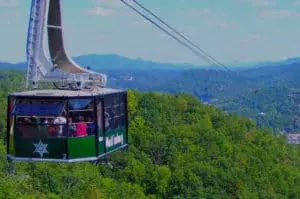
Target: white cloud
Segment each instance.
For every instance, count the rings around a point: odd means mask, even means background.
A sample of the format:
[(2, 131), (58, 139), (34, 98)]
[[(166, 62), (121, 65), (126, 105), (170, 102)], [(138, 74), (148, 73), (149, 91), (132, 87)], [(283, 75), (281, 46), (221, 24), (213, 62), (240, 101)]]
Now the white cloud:
[(148, 23), (150, 23), (145, 19), (143, 20), (136, 20), (131, 22), (132, 25), (135, 26), (142, 26)]
[(241, 43), (244, 44), (250, 44), (255, 42), (260, 41), (265, 38), (263, 37), (265, 36), (263, 36), (260, 34), (250, 34), (240, 40)]
[(230, 22), (224, 22), (222, 23), (216, 23), (215, 26), (219, 29), (223, 29), (232, 28), (237, 26), (237, 24)]
[(293, 11), (284, 9), (279, 9), (275, 10), (265, 10), (260, 13), (260, 14), (263, 18), (272, 19), (291, 18), (289, 17), (300, 17), (300, 12)]
[(296, 6), (300, 6), (300, 0), (295, 0), (294, 3)]
[(122, 5), (120, 1), (121, 0), (97, 0), (96, 3), (96, 5), (104, 6), (117, 7), (121, 7)]
[(97, 6), (97, 7), (90, 9), (87, 10), (88, 14), (99, 16), (107, 17), (108, 16), (112, 16), (116, 14), (116, 10), (104, 8), (103, 7)]
[(93, 7), (87, 10), (87, 13), (93, 15), (107, 17), (107, 16), (111, 16), (116, 15), (119, 11), (120, 13), (120, 7), (121, 9), (122, 3), (121, 4), (120, 0), (93, 0)]
[(207, 20), (206, 21), (205, 23), (210, 27), (215, 28), (219, 30), (231, 29), (236, 27), (240, 24), (232, 22), (228, 20), (227, 21), (223, 20), (215, 19), (211, 18)]
[(266, 7), (271, 6), (275, 4), (273, 0), (239, 0), (239, 1), (252, 4), (252, 5), (262, 7)]
[(190, 14), (198, 16), (207, 16), (211, 14), (212, 14), (210, 10), (206, 8), (202, 8), (204, 9), (200, 9), (193, 11), (189, 12)]
[(3, 25), (9, 25), (17, 22), (21, 19), (20, 18), (24, 17), (24, 13), (15, 11), (10, 11), (12, 12), (4, 12), (0, 13), (0, 24)]
[(158, 37), (162, 39), (166, 39), (170, 37), (170, 36), (165, 33), (160, 33), (159, 32)]
[(0, 0), (0, 7), (13, 7), (17, 6), (19, 2), (17, 1), (19, 0)]

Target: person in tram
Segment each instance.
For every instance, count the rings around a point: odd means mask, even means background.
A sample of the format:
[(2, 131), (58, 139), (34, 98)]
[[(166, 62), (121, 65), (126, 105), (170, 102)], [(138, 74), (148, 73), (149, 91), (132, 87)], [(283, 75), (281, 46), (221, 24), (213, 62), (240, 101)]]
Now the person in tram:
[(105, 128), (108, 128), (110, 125), (109, 120), (110, 116), (108, 112), (105, 111)]
[(45, 117), (44, 122), (43, 120), (43, 124), (48, 125), (46, 124), (50, 124), (51, 118)]
[(68, 136), (76, 136), (76, 126), (73, 122), (72, 117), (68, 117)]
[(62, 112), (62, 115), (55, 118), (53, 122), (53, 124), (55, 124), (56, 125), (57, 133), (58, 136), (62, 136), (64, 127), (66, 123), (66, 121), (65, 112)]
[(56, 125), (52, 124), (49, 124), (47, 127), (49, 135), (52, 136), (56, 136), (56, 134), (57, 130)]
[(92, 119), (92, 117), (88, 117), (87, 125), (88, 131), (88, 135), (91, 135), (95, 134), (95, 130), (96, 128), (95, 124)]
[(30, 124), (31, 130), (31, 136), (34, 137), (38, 137), (43, 136), (43, 129), (41, 125), (41, 118), (35, 115), (33, 115), (29, 118), (30, 120), (31, 126)]
[(83, 116), (79, 116), (79, 122), (80, 123), (76, 124), (76, 136), (78, 137), (82, 137), (87, 135), (87, 125), (84, 121), (84, 117)]
[(49, 126), (50, 122), (50, 118), (46, 117), (40, 120), (42, 121), (39, 128), (40, 134), (41, 136), (46, 137), (48, 136), (49, 132), (49, 128), (50, 124)]
[(20, 132), (22, 132), (22, 136), (25, 137), (29, 137), (30, 135), (31, 125), (30, 127), (31, 123), (31, 120), (27, 117), (25, 117), (25, 119), (24, 117), (22, 121), (21, 119), (21, 125), (19, 127)]

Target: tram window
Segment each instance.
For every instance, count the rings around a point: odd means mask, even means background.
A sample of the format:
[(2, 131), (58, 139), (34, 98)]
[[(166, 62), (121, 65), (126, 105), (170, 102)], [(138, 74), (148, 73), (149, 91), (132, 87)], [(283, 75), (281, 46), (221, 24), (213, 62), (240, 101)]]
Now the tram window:
[(124, 95), (120, 95), (115, 95), (105, 98), (105, 108), (104, 106), (105, 112), (105, 125), (106, 129), (114, 129), (119, 128), (125, 125), (125, 106)]
[(69, 119), (69, 134), (72, 136), (80, 136), (95, 135), (96, 131), (95, 117), (94, 112), (94, 99), (90, 98), (86, 99), (73, 99), (69, 100), (69, 105), (68, 109), (69, 113), (68, 117)]
[(15, 127), (15, 135), (21, 137), (49, 137), (66, 136), (66, 121), (64, 115), (64, 110), (65, 100), (31, 99), (18, 99), (13, 109), (11, 115), (15, 116), (16, 120)]
[(16, 117), (15, 132), (16, 136), (25, 137), (62, 137), (66, 136), (66, 127), (65, 122), (64, 120), (60, 120), (56, 122), (58, 117)]
[(99, 102), (97, 105), (97, 114), (98, 116), (97, 121), (97, 125), (100, 127), (102, 127), (102, 117), (103, 119), (102, 112), (102, 102)]

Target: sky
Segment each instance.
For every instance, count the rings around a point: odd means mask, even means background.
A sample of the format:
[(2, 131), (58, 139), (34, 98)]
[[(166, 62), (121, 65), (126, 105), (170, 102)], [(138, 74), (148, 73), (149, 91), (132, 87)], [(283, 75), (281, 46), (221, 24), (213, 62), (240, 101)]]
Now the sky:
[[(300, 0), (137, 0), (143, 5), (156, 14), (222, 63), (245, 63), (281, 60), (292, 57), (300, 57)], [(205, 62), (162, 32), (150, 23), (127, 7), (118, 0), (62, 0), (64, 33), (66, 49), (70, 56), (77, 56), (87, 54), (116, 54), (134, 59), (138, 58), (151, 61), (175, 63), (190, 63), (198, 65), (205, 64)], [(25, 53), (28, 22), (31, 0), (0, 0), (0, 60), (14, 63), (26, 60)]]

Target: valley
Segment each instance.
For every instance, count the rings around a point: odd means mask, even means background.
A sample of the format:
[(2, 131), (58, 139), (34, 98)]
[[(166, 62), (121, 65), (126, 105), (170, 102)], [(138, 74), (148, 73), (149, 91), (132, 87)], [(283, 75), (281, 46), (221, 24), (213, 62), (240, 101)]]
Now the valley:
[[(200, 99), (203, 103), (215, 105), (225, 111), (237, 113), (239, 115), (248, 117), (255, 121), (259, 127), (270, 128), (276, 133), (291, 132), (296, 132), (300, 131), (300, 126), (296, 119), (299, 114), (296, 103), (289, 93), (291, 88), (300, 88), (300, 80), (297, 74), (300, 74), (299, 59), (294, 58), (278, 62), (265, 63), (260, 66), (248, 66), (244, 68), (234, 68), (230, 72), (219, 69), (211, 69), (205, 66), (203, 67), (186, 64), (178, 64), (156, 63), (139, 59), (134, 60), (115, 55), (86, 55), (73, 58), (82, 65), (91, 67), (93, 70), (106, 73), (108, 76), (108, 87), (127, 89), (133, 89), (141, 91), (153, 91), (170, 93), (174, 94), (179, 93), (186, 93), (191, 94)], [(3, 63), (7, 68), (25, 71), (26, 63), (12, 64)]]

